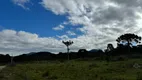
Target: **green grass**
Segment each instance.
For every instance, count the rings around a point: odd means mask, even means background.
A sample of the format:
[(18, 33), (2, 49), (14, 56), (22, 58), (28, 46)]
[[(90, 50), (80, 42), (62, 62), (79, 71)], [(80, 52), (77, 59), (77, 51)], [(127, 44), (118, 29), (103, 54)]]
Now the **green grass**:
[(54, 61), (50, 61), (32, 62), (20, 64), (16, 64), (16, 66), (8, 66), (1, 71), (0, 74), (0, 80), (142, 80), (142, 67), (137, 69), (138, 68), (134, 68), (133, 65), (135, 63), (142, 64), (142, 59), (130, 59), (132, 60), (120, 61), (111, 62), (107, 63), (106, 61), (85, 60), (72, 60), (64, 62)]

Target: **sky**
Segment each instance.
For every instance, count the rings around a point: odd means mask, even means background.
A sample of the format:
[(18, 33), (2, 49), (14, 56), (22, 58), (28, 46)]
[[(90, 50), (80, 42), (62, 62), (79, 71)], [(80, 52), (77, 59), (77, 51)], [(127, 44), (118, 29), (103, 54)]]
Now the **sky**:
[(80, 49), (85, 49), (89, 50), (94, 49), (105, 49), (107, 45), (107, 44), (112, 43), (116, 48), (116, 39), (121, 35), (127, 33), (134, 33), (140, 36), (142, 36), (142, 1), (140, 0), (1, 0), (0, 3), (0, 54), (20, 55), (20, 54), (32, 52), (45, 51), (54, 52), (52, 53), (64, 52), (66, 51), (66, 47), (62, 42), (62, 40), (71, 40), (75, 43), (74, 44), (70, 46), (72, 52), (73, 51), (77, 51)]

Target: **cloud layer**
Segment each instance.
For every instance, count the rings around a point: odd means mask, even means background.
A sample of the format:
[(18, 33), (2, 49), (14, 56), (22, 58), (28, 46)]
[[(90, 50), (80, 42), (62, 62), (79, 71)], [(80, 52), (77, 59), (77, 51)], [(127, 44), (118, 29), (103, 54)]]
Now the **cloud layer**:
[[(66, 52), (66, 47), (62, 42), (62, 40), (58, 40), (52, 37), (40, 37), (36, 34), (31, 33), (23, 31), (8, 30), (4, 30), (0, 32), (0, 54), (4, 54), (17, 55), (25, 53), (34, 52), (44, 51), (48, 51), (56, 53), (61, 52)], [(88, 46), (88, 49), (93, 46), (96, 46), (93, 44), (92, 43), (96, 42), (94, 41), (90, 41), (93, 39), (90, 37), (80, 36), (82, 37), (75, 38), (70, 40), (74, 41), (75, 45), (74, 43), (71, 47), (71, 51), (76, 51), (81, 48), (87, 48)], [(67, 38), (62, 38), (63, 40), (67, 40)]]
[(65, 46), (60, 42), (62, 41), (57, 40), (54, 38), (50, 37), (46, 38), (42, 37), (42, 38), (40, 37), (36, 34), (29, 33), (24, 31), (19, 31), (19, 32), (12, 30), (4, 30), (0, 32), (0, 53), (3, 54), (11, 54), (16, 55), (24, 53), (34, 52), (39, 51), (49, 51), (53, 52), (64, 51)]
[(112, 43), (115, 45), (116, 45), (115, 41), (118, 36), (125, 33), (134, 33), (139, 35), (142, 36), (141, 32), (142, 24), (141, 25), (142, 19), (142, 13), (141, 15), (142, 9), (142, 1), (140, 0), (68, 0), (70, 1), (62, 0), (51, 0), (53, 1), (47, 0), (42, 0), (42, 2), (41, 3), (44, 8), (50, 11), (51, 11), (57, 15), (63, 15), (67, 16), (68, 20), (68, 24), (69, 23), (74, 26), (75, 25), (81, 25), (84, 27), (78, 28), (75, 30), (79, 30), (84, 34), (82, 35), (81, 35), (76, 38), (72, 39), (73, 41), (79, 40), (80, 42), (84, 42), (80, 45), (84, 45), (86, 49), (87, 48), (91, 49), (92, 48), (105, 48), (108, 43)]
[[(67, 24), (60, 25), (56, 27), (52, 28), (55, 30), (63, 30), (65, 25), (72, 25), (74, 28), (77, 24), (83, 26), (80, 28), (76, 27), (77, 32), (78, 30), (83, 33), (83, 35), (79, 35), (76, 33), (69, 31), (65, 32), (67, 33), (61, 36), (58, 36), (61, 40), (57, 40), (56, 38), (50, 37), (41, 38), (36, 34), (34, 34), (22, 31), (17, 32), (13, 30), (5, 30), (1, 32), (0, 33), (0, 44), (1, 42), (0, 48), (4, 53), (17, 52), (18, 54), (18, 51), (22, 53), (24, 52), (37, 51), (43, 51), (43, 50), (47, 51), (56, 52), (65, 51), (65, 46), (60, 41), (65, 39), (66, 40), (70, 39), (70, 40), (74, 41), (74, 43), (71, 47), (71, 51), (72, 50), (76, 51), (81, 48), (91, 49), (98, 48), (102, 48), (102, 49), (106, 48), (107, 44), (110, 43), (114, 44), (115, 47), (116, 45), (116, 38), (122, 34), (127, 33), (134, 33), (140, 35), (138, 36), (142, 36), (142, 1), (140, 0), (67, 0), (43, 0), (40, 3), (43, 7), (49, 11), (51, 11), (56, 15), (62, 15), (67, 17), (68, 21), (63, 21), (67, 23)], [(20, 5), (24, 5), (26, 3), (30, 1), (28, 0), (13, 0), (16, 4)], [(69, 38), (68, 35), (77, 35), (77, 37), (75, 38)], [(9, 50), (10, 51), (5, 51), (5, 50)]]

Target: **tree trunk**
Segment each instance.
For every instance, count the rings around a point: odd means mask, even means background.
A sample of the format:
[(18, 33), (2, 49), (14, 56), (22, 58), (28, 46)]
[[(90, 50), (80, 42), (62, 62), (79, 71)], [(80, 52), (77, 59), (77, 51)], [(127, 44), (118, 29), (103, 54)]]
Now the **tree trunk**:
[(128, 53), (130, 53), (130, 41), (128, 41)]
[(70, 60), (69, 53), (69, 47), (67, 45), (67, 48), (68, 60)]
[(11, 64), (13, 64), (13, 56), (11, 56)]

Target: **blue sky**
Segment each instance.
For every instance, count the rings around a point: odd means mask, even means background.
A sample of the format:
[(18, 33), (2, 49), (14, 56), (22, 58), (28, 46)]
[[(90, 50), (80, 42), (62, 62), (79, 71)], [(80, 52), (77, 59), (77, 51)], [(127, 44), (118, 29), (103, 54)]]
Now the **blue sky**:
[(50, 11), (47, 10), (42, 7), (44, 6), (41, 6), (39, 2), (41, 0), (32, 0), (32, 3), (30, 3), (26, 6), (30, 7), (30, 10), (26, 10), (21, 7), (17, 6), (18, 5), (13, 4), (13, 2), (9, 0), (2, 0), (0, 3), (0, 24), (3, 28), (1, 29), (10, 29), (18, 31), (22, 30), (23, 31), (34, 33), (35, 33), (41, 36), (42, 37), (49, 37), (58, 35), (62, 35), (65, 33), (62, 31), (54, 31), (52, 28), (57, 26), (63, 22), (66, 21), (66, 16), (60, 15), (56, 15)]
[(94, 49), (106, 49), (107, 44), (112, 43), (116, 48), (117, 42), (116, 44), (116, 39), (121, 35), (127, 33), (134, 33), (140, 36), (142, 36), (142, 1), (140, 0), (122, 0), (124, 1), (116, 0), (1, 0), (0, 3), (0, 54), (11, 54), (18, 55), (24, 53), (43, 51), (48, 51), (56, 53), (60, 52), (64, 52), (66, 51), (66, 47), (62, 42), (62, 40), (71, 40), (75, 43), (71, 46), (71, 51), (77, 51), (80, 49), (85, 49), (89, 50)]

